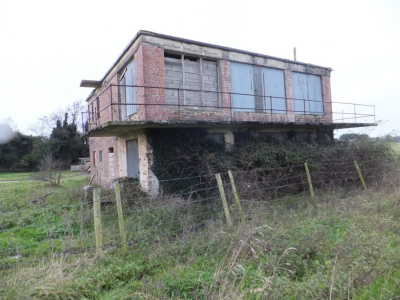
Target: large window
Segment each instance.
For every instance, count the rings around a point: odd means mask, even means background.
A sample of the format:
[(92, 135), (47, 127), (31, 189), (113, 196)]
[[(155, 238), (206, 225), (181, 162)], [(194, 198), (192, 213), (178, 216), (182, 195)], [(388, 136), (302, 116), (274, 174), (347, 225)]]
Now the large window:
[(212, 60), (180, 54), (164, 53), (164, 68), (165, 72), (164, 76), (165, 88), (165, 98), (167, 104), (184, 105), (189, 109), (214, 109), (219, 106), (219, 101), (218, 92), (219, 88), (218, 77), (217, 62)]
[(119, 80), (120, 84), (120, 93), (121, 111), (120, 109), (121, 116), (121, 120), (123, 120), (127, 117), (137, 112), (137, 108), (136, 103), (136, 88), (132, 86), (136, 86), (135, 69), (135, 64), (133, 59), (127, 66), (121, 75)]
[(235, 111), (245, 111), (263, 113), (286, 113), (286, 106), (284, 76), (283, 70), (276, 69), (235, 62), (230, 62), (231, 74), (232, 106)]
[(323, 115), (323, 103), (322, 92), (321, 77), (319, 76), (309, 74), (293, 72), (292, 75), (293, 82), (294, 114), (310, 114)]

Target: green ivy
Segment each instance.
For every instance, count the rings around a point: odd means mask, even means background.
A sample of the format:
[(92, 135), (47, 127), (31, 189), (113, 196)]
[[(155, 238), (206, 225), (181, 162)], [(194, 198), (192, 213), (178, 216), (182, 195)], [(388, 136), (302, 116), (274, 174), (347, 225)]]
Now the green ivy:
[[(372, 170), (366, 171), (365, 176), (373, 176), (378, 178), (397, 165), (395, 154), (387, 144), (379, 139), (367, 138), (363, 137), (355, 141), (351, 140), (312, 140), (308, 142), (299, 142), (290, 137), (277, 139), (264, 137), (255, 138), (248, 134), (246, 139), (240, 139), (231, 152), (226, 152), (223, 145), (206, 138), (208, 132), (204, 129), (192, 128), (182, 128), (178, 129), (148, 129), (147, 133), (152, 150), (152, 170), (159, 180), (164, 192), (190, 191), (192, 186), (201, 187), (207, 187), (213, 176), (199, 177), (216, 173), (224, 173), (230, 170), (234, 172), (241, 171), (251, 171), (256, 181), (277, 180), (298, 174), (304, 174), (304, 163), (308, 162), (311, 172), (317, 172), (324, 174), (323, 179), (327, 181), (337, 179), (337, 174), (354, 171), (353, 161), (357, 159), (363, 170)], [(173, 178), (185, 178), (181, 180), (167, 181)], [(346, 184), (358, 179), (346, 180)]]

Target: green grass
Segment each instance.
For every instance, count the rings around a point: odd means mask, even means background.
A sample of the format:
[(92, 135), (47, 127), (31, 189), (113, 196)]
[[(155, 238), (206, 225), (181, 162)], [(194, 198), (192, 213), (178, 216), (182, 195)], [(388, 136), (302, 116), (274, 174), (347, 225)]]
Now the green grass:
[[(0, 196), (0, 265), (10, 263), (9, 257), (20, 255), (22, 260), (32, 260), (39, 256), (48, 254), (56, 250), (62, 251), (66, 246), (62, 245), (62, 237), (72, 234), (76, 234), (81, 230), (90, 229), (94, 226), (88, 220), (79, 222), (76, 218), (90, 215), (90, 208), (79, 204), (83, 198), (83, 192), (82, 188), (87, 182), (85, 174), (66, 171), (62, 173), (61, 181), (59, 186), (53, 186), (46, 182), (32, 180), (31, 174), (27, 173), (12, 174), (8, 173), (0, 173), (0, 185), (1, 189)], [(42, 197), (51, 193), (44, 201), (36, 204), (31, 204), (32, 200)]]
[[(96, 257), (93, 252), (71, 255), (51, 256), (50, 251), (68, 249), (65, 240), (72, 235), (78, 241), (81, 232), (89, 232), (88, 239), (74, 242), (79, 246), (94, 246), (91, 207), (81, 209), (71, 192), (71, 185), (80, 181), (71, 175), (71, 181), (62, 180), (66, 186), (55, 188), (58, 193), (46, 207), (37, 207), (17, 218), (25, 216), (30, 226), (14, 224), (6, 234), (0, 234), (0, 249), (5, 249), (11, 243), (27, 247), (25, 254), (45, 258), (44, 262), (24, 266), (8, 258), (3, 258), (10, 268), (0, 271), (0, 299), (282, 299), (396, 299), (400, 292), (400, 199), (399, 188), (382, 190), (370, 189), (366, 191), (357, 190), (317, 191), (318, 209), (311, 208), (307, 194), (292, 196), (276, 201), (265, 202), (241, 200), (246, 220), (241, 224), (233, 206), (231, 210), (235, 225), (230, 232), (226, 227), (222, 210), (206, 220), (202, 227), (191, 230), (182, 225), (200, 222), (195, 217), (201, 207), (185, 210), (177, 199), (167, 203), (135, 203), (136, 207), (124, 204), (125, 220), (128, 236), (129, 250), (127, 255), (122, 255), (120, 248), (113, 246), (106, 247), (104, 257)], [(114, 206), (103, 207), (104, 244), (119, 241), (117, 219)], [(49, 234), (57, 240), (56, 244), (50, 245), (39, 242), (48, 240)], [(85, 215), (91, 222), (80, 224), (80, 214)], [(168, 220), (182, 220), (181, 224), (167, 223)], [(149, 229), (152, 224), (166, 224)], [(31, 239), (36, 239), (37, 243), (32, 245)], [(58, 227), (49, 224), (60, 223)]]
[(17, 181), (26, 180), (30, 179), (29, 176), (30, 173), (0, 173), (0, 182), (5, 181)]

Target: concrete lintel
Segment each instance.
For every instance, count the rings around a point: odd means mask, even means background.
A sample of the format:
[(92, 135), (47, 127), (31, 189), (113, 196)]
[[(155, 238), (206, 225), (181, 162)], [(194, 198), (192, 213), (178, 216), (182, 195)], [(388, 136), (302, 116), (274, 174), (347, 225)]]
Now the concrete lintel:
[(290, 122), (286, 123), (272, 122), (235, 121), (221, 121), (217, 122), (197, 121), (162, 121), (158, 122), (152, 121), (111, 121), (103, 124), (94, 129), (90, 130), (86, 135), (86, 137), (94, 137), (123, 136), (143, 129), (152, 128), (188, 128), (201, 127), (205, 129), (219, 128), (224, 128), (232, 130), (249, 129), (268, 129), (275, 130), (279, 128), (283, 130), (313, 130), (336, 129), (342, 129), (373, 126), (378, 125), (374, 123), (312, 123)]

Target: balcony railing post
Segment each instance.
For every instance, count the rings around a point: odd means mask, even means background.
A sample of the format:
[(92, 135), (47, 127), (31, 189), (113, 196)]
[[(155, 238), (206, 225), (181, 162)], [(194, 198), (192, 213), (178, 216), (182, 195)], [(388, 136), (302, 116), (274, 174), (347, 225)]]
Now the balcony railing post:
[(272, 114), (272, 96), (268, 97), (270, 98), (270, 108), (271, 120), (271, 122), (273, 117)]

